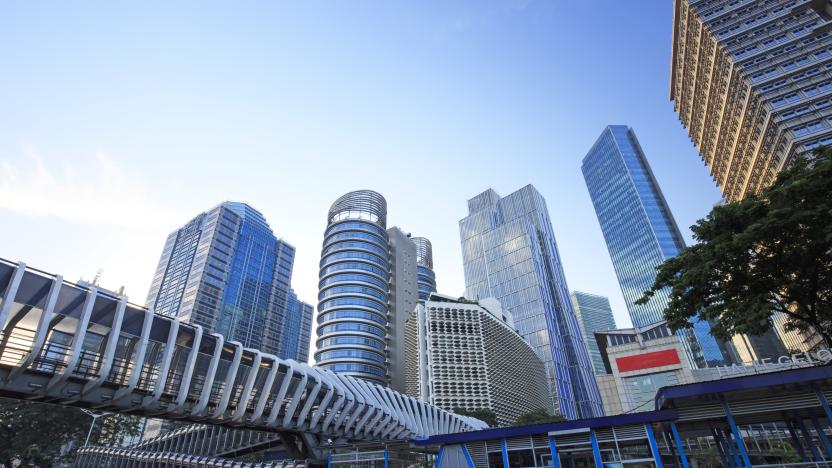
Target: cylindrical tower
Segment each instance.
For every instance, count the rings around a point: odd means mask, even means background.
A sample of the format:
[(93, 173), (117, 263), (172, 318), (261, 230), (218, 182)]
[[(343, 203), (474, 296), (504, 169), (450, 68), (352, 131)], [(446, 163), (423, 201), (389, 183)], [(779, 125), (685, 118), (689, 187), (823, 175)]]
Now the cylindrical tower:
[(387, 368), (386, 336), (388, 332), (389, 290), (390, 281), (388, 236), (386, 230), (386, 201), (381, 194), (369, 190), (349, 192), (337, 199), (329, 210), (321, 255), (319, 279), (318, 328), (315, 358), (318, 365), (333, 371), (385, 384)]
[(417, 282), (419, 301), (426, 301), (431, 293), (437, 290), (436, 286), (435, 275), (433, 269), (432, 246), (431, 242), (427, 238), (421, 237), (414, 237), (412, 240), (416, 246)]

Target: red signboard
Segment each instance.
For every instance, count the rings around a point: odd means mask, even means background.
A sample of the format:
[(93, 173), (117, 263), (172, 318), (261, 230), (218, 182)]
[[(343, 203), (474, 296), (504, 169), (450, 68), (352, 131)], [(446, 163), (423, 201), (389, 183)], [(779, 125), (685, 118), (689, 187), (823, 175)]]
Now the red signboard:
[(618, 367), (619, 372), (624, 372), (647, 369), (664, 366), (678, 364), (680, 363), (679, 355), (675, 349), (666, 350), (653, 352), (632, 356), (616, 358), (616, 362)]

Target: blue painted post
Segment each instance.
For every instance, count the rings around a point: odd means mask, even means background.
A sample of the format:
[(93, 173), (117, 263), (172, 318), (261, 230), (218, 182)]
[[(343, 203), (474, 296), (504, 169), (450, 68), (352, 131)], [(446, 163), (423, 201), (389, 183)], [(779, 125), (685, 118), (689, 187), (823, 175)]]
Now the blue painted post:
[(711, 431), (719, 454), (724, 466), (730, 467), (734, 467), (733, 458), (729, 458), (730, 454), (726, 453), (726, 445), (723, 441), (720, 430), (711, 426)]
[(679, 454), (682, 464), (683, 468), (690, 468), (683, 446), (683, 444), (674, 421), (671, 424), (671, 430), (677, 450)]
[(730, 456), (731, 467), (739, 467), (743, 466), (743, 462), (738, 452), (737, 445), (731, 438), (724, 430), (720, 429), (723, 435), (723, 443), (727, 449)]
[(797, 428), (799, 429), (811, 451), (814, 461), (819, 461), (823, 460), (823, 459), (814, 440), (804, 422), (802, 417), (796, 412), (793, 413), (795, 417), (794, 422)]
[(809, 461), (807, 456), (800, 441), (793, 421), (790, 421), (784, 417), (784, 421), (791, 437), (793, 446), (797, 450), (802, 462), (807, 462)]
[(604, 468), (597, 439), (594, 430), (590, 430), (590, 436), (596, 468)]
[(826, 416), (830, 424), (832, 424), (832, 410), (827, 400), (824, 395), (819, 389), (815, 389), (815, 393), (823, 408)]
[(464, 455), (469, 466), (469, 468), (476, 468), (474, 463), (465, 445), (466, 444), (460, 444), (461, 447)]
[(384, 468), (389, 468), (389, 451), (387, 446), (385, 446), (384, 453)]
[(556, 443), (554, 437), (549, 437), (549, 442), (552, 459), (553, 464), (553, 468), (560, 468), (559, 458), (556, 447)]
[(443, 455), (444, 447), (440, 447), (439, 454), (438, 452), (437, 458), (435, 464), (435, 468), (439, 468), (441, 465), (441, 460)]
[(332, 458), (331, 453), (329, 456), (328, 454), (327, 468), (332, 468)]
[(511, 468), (509, 462), (507, 450), (506, 440), (502, 438), (501, 443), (502, 452), (503, 464), (504, 468)]
[(654, 460), (656, 464), (656, 468), (663, 468), (663, 465), (661, 459), (654, 432), (651, 424), (645, 424), (645, 428), (648, 436), (648, 440), (652, 451)]
[(724, 411), (730, 427), (733, 437), (736, 441), (736, 445), (740, 453), (744, 466), (750, 468), (752, 467), (744, 442), (733, 417), (729, 406), (727, 402), (723, 401), (722, 403)]
[(832, 444), (829, 440), (825, 433), (825, 430), (816, 416), (812, 415), (811, 418), (814, 427), (817, 433), (819, 438), (824, 446), (825, 451), (827, 455), (827, 460), (832, 460)]

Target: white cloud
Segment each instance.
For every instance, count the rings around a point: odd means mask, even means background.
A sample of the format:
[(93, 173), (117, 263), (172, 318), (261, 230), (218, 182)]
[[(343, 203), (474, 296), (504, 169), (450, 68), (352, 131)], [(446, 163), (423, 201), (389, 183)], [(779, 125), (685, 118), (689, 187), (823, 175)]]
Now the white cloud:
[(87, 158), (47, 161), (34, 147), (24, 146), (20, 158), (0, 160), (0, 210), (7, 210), (30, 216), (59, 218), (76, 222), (92, 224), (105, 224), (136, 229), (150, 229), (169, 228), (178, 217), (172, 209), (151, 196), (151, 192), (136, 179), (128, 176), (102, 149)]

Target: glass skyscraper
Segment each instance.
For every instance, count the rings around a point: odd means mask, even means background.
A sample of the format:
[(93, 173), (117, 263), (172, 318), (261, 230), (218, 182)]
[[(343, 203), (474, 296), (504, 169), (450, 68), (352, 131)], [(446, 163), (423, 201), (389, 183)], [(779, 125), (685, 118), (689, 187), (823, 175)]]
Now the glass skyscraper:
[(416, 258), (417, 280), (419, 302), (428, 300), (430, 294), (437, 291), (435, 276), (433, 268), (432, 244), (427, 238), (421, 237), (414, 237), (412, 240), (416, 246)]
[(529, 185), (503, 198), (490, 189), (467, 201), (470, 214), (459, 222), (466, 284), (466, 296), (471, 299), (496, 298), (513, 317), (515, 326), (536, 351), (546, 365), (554, 407), (560, 414), (569, 419), (592, 417), (603, 415), (602, 403), (592, 367), (571, 302), (545, 200), (533, 186)]
[(278, 356), (296, 356), (294, 359), (300, 362), (307, 362), (309, 357), (309, 351), (313, 310), (312, 305), (299, 300), (294, 290), (290, 289), (288, 297), (286, 321), (283, 327), (286, 330), (296, 330), (296, 333), (285, 333)]
[[(661, 321), (669, 300), (669, 290), (659, 291), (648, 304), (634, 304), (654, 283), (657, 266), (669, 258), (676, 256), (684, 247), (683, 239), (632, 129), (619, 125), (606, 128), (583, 160), (582, 170), (633, 325), (642, 327)], [(692, 330), (680, 330), (679, 334), (693, 367), (702, 367), (709, 363), (725, 363), (721, 347), (710, 333), (708, 322), (696, 321)]]
[(416, 247), (409, 236), (396, 227), (386, 229), (387, 204), (382, 194), (369, 190), (361, 190), (348, 193), (337, 199), (329, 209), (321, 255), (319, 279), (317, 347), (315, 358), (318, 365), (335, 372), (347, 374), (404, 390), (404, 322), (415, 307), (417, 300)]
[(573, 290), (571, 297), (574, 310), (592, 362), (593, 368), (596, 374), (607, 374), (603, 361), (594, 333), (600, 331), (615, 329), (616, 325), (609, 302), (608, 297)]
[(311, 305), (289, 310), (289, 293), (295, 248), (275, 236), (262, 214), (247, 204), (234, 202), (226, 202), (198, 216), (168, 236), (148, 295), (147, 306), (158, 313), (178, 318), (183, 321), (202, 326), (208, 331), (222, 334), (229, 340), (237, 341), (246, 346), (290, 359), (307, 358), (284, 349), (284, 340), (303, 340), (298, 336), (299, 330), (311, 328)]

